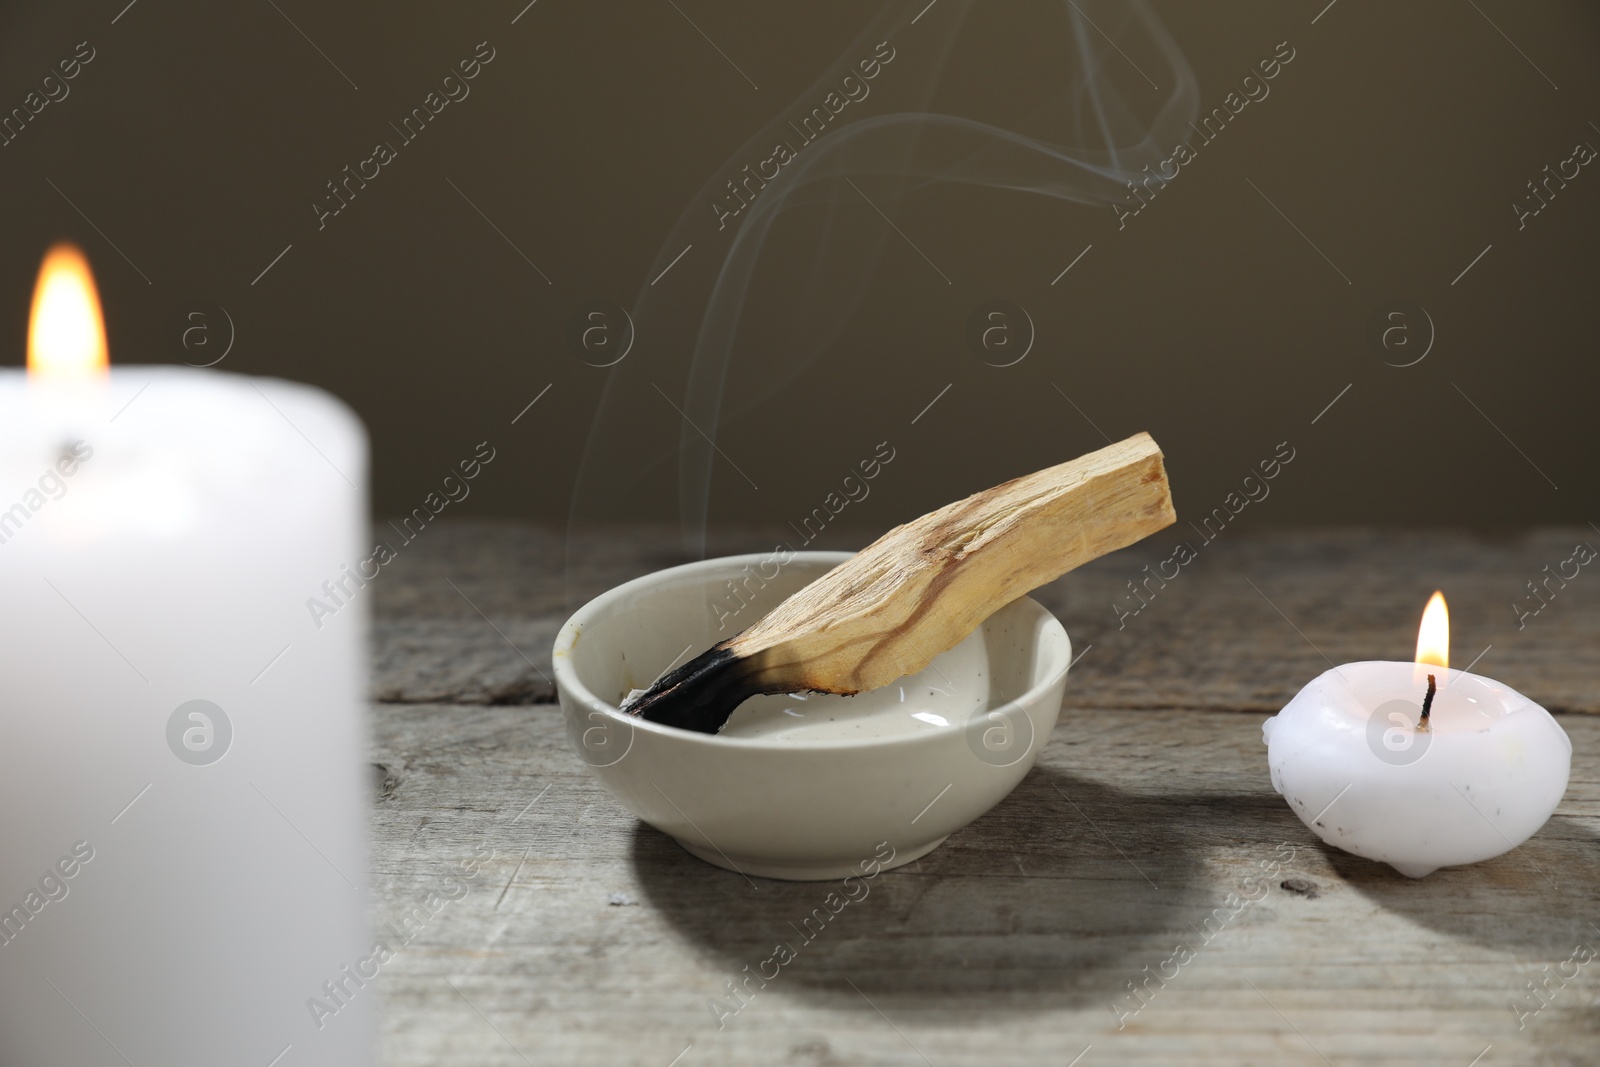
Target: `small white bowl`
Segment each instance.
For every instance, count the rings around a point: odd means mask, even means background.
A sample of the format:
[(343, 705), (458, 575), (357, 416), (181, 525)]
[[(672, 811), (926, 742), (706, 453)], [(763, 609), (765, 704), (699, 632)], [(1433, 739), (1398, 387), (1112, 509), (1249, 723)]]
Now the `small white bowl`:
[(920, 673), (856, 697), (809, 694), (763, 696), (744, 702), (719, 734), (709, 735), (648, 722), (617, 711), (629, 690), (647, 687), (664, 671), (749, 626), (791, 594), (851, 556), (844, 552), (800, 552), (783, 564), (778, 556), (747, 555), (708, 560), (663, 570), (616, 587), (585, 605), (560, 629), (553, 652), (556, 687), (574, 749), (627, 809), (704, 861), (742, 873), (797, 881), (842, 878), (873, 862), (883, 870), (916, 860), (1001, 801), (1028, 772), (1056, 723), (1071, 657), (1070, 641), (1058, 620), (1031, 598), (1019, 597)]

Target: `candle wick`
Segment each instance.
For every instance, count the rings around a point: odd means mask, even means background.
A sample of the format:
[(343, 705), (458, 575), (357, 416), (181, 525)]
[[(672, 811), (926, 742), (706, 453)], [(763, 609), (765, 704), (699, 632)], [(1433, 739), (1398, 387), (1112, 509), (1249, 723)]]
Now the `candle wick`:
[(1430, 673), (1427, 677), (1428, 682), (1427, 691), (1423, 701), (1421, 715), (1417, 727), (1417, 732), (1427, 732), (1429, 728), (1429, 719), (1431, 711), (1431, 706), (1436, 693), (1436, 683), (1435, 676)]

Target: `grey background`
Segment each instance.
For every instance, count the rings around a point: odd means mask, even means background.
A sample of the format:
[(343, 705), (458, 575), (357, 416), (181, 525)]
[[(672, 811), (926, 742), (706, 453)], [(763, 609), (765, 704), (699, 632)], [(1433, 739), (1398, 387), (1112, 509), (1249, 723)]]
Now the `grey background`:
[[(830, 530), (885, 527), (948, 500), (1144, 428), (1165, 447), (1181, 519), (1209, 512), (1285, 439), (1297, 457), (1239, 522), (1512, 525), (1596, 520), (1593, 301), (1600, 175), (1586, 168), (1520, 233), (1510, 204), (1581, 139), (1600, 146), (1594, 78), (1600, 11), (1586, 4), (1305, 2), (1153, 5), (1195, 74), (1199, 107), (1210, 110), (1285, 39), (1297, 57), (1172, 186), (1120, 232), (1111, 207), (874, 173), (783, 213), (755, 277), (715, 438), (707, 516), (712, 523), (798, 522), (886, 439), (897, 458)], [(503, 455), (451, 514), (531, 516), (557, 523), (680, 518), (683, 470), (701, 461), (676, 406), (691, 412), (686, 363), (731, 237), (717, 231), (702, 190), (757, 159), (740, 146), (774, 117), (805, 113), (866, 49), (857, 40), (878, 19), (897, 54), (839, 126), (917, 108), (1069, 142), (1077, 135), (1038, 109), (1082, 67), (1069, 5), (1040, 2), (775, 5), (696, 0), (310, 4), (305, 0), (21, 2), (0, 7), (0, 108), (10, 109), (83, 39), (98, 55), (0, 156), (0, 326), (6, 363), (20, 363), (37, 258), (58, 237), (79, 240), (97, 268), (116, 362), (177, 362), (175, 317), (197, 300), (226, 307), (238, 336), (222, 370), (296, 378), (329, 388), (361, 413), (373, 436), (375, 511), (408, 511), (485, 438)], [(497, 58), (348, 208), (319, 232), (311, 202), (483, 40)], [(1110, 36), (1084, 35), (1102, 80), (1139, 107), (1159, 101), (1174, 81), (1120, 4), (1081, 5)], [(574, 310), (600, 299), (637, 312), (635, 347), (616, 368), (587, 366), (566, 339)], [(988, 367), (964, 338), (973, 308), (999, 298), (1027, 309), (1038, 339), (1015, 367)], [(1406, 369), (1386, 366), (1366, 336), (1373, 312), (1397, 299), (1424, 307), (1438, 334), (1427, 360)], [(851, 298), (821, 302), (806, 287), (805, 237), (831, 217), (841, 232), (822, 268)]]

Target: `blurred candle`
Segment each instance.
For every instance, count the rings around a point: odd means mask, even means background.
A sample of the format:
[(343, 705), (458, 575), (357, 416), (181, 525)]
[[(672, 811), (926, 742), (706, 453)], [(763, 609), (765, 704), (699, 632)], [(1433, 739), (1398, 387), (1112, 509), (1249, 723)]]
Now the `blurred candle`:
[(367, 445), (360, 423), (339, 401), (307, 386), (188, 368), (108, 367), (104, 327), (92, 277), (78, 250), (60, 245), (45, 258), (31, 314), (27, 373), (0, 370), (0, 723), (0, 1064), (220, 1063), (360, 1065), (369, 1062), (372, 990), (347, 980), (334, 1013), (317, 1016), (307, 1007), (346, 966), (372, 954), (365, 919), (365, 600), (313, 627), (303, 601), (363, 550)]

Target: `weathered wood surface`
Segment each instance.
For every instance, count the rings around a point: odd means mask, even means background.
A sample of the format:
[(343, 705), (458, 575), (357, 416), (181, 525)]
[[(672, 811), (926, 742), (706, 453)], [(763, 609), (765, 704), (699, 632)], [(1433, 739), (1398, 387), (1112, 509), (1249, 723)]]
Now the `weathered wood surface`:
[[(792, 927), (821, 904), (827, 885), (748, 880), (697, 861), (623, 812), (571, 752), (554, 706), (488, 702), (540, 699), (550, 640), (570, 601), (677, 559), (669, 531), (585, 538), (567, 589), (560, 536), (507, 523), (432, 529), (378, 590), (375, 728), (374, 917), (383, 922), (418, 906), (474, 856), (494, 855), (379, 977), (385, 1064), (604, 1064), (691, 1067), (702, 1064), (1447, 1064), (1593, 1064), (1600, 1033), (1600, 962), (1535, 1001), (1524, 984), (1565, 970), (1577, 946), (1600, 947), (1600, 717), (1561, 715), (1576, 748), (1571, 786), (1553, 820), (1517, 853), (1417, 881), (1320, 845), (1269, 786), (1259, 722), (1313, 675), (1331, 660), (1407, 656), (1425, 595), (1438, 585), (1452, 598), (1458, 665), (1492, 643), (1478, 667), (1562, 711), (1596, 711), (1598, 579), (1583, 572), (1519, 633), (1509, 603), (1543, 565), (1568, 558), (1579, 531), (1549, 531), (1494, 543), (1458, 535), (1296, 534), (1216, 542), (1120, 631), (1109, 603), (1127, 578), (1171, 548), (1126, 552), (1072, 574), (1043, 594), (1086, 653), (1069, 680), (1064, 715), (1036, 769), (998, 808), (916, 864), (883, 875), (803, 946)], [(720, 1029), (707, 1002), (785, 939), (800, 955)], [(1183, 943), (1195, 952), (1142, 1006), (1128, 991)], [(715, 543), (715, 552), (771, 549), (772, 539), (750, 536)], [(1261, 897), (1230, 913), (1229, 893)]]
[[(1450, 532), (1295, 531), (1244, 537), (1227, 531), (1208, 544), (1181, 523), (1141, 544), (1085, 565), (1033, 594), (1062, 620), (1083, 658), (1074, 670), (1071, 701), (1077, 706), (1132, 708), (1174, 707), (1274, 711), (1327, 665), (1365, 659), (1410, 659), (1423, 606), (1434, 588), (1442, 588), (1451, 603), (1454, 665), (1463, 667), (1489, 647), (1476, 667), (1560, 712), (1600, 712), (1600, 671), (1591, 667), (1600, 648), (1600, 574), (1585, 566), (1520, 626), (1512, 604), (1534, 605), (1526, 586), (1569, 558), (1580, 540), (1600, 548), (1600, 534), (1586, 526), (1491, 539)], [(385, 702), (550, 702), (550, 648), (560, 623), (589, 597), (642, 573), (683, 562), (676, 529), (588, 532), (570, 541), (557, 531), (513, 523), (438, 523), (372, 584), (377, 598), (375, 699)], [(781, 542), (802, 547), (793, 529), (721, 534), (710, 541), (710, 555), (770, 551)], [(1198, 556), (1163, 587), (1151, 578), (1143, 608), (1126, 583), (1145, 579), (1186, 535)], [(822, 541), (825, 548), (859, 549), (870, 537)], [(1117, 605), (1141, 610), (1119, 620)]]

